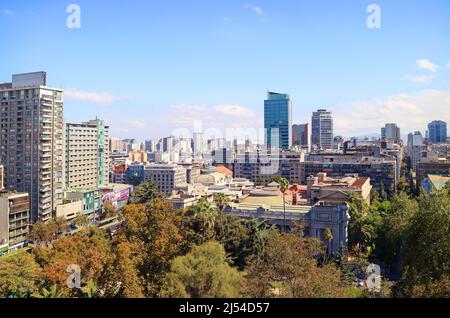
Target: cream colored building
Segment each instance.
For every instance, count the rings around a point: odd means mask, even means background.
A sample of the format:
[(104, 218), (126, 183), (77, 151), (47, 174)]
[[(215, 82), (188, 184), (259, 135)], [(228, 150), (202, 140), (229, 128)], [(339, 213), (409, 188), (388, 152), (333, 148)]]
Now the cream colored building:
[(74, 123), (66, 123), (65, 140), (65, 187), (72, 189), (96, 189), (107, 186), (109, 182), (109, 127), (105, 125), (102, 120), (97, 119), (87, 122), (78, 124)]

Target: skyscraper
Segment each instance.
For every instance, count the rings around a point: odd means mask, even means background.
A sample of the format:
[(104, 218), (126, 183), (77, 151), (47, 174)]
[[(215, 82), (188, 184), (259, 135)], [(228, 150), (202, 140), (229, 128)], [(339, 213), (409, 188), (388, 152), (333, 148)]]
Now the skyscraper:
[(103, 120), (96, 119), (88, 122), (80, 123), (67, 123), (65, 137), (65, 187), (73, 189), (97, 189), (106, 186), (109, 181), (109, 169), (108, 165), (109, 155), (109, 127), (105, 125)]
[(312, 130), (311, 141), (312, 145), (320, 149), (331, 149), (333, 141), (333, 120), (332, 113), (324, 109), (320, 109), (313, 113), (312, 118)]
[[(266, 131), (265, 140), (266, 145), (269, 145), (273, 147), (278, 146), (278, 148), (287, 149), (291, 148), (292, 144), (292, 104), (288, 94), (281, 94), (272, 92), (268, 92), (267, 100), (264, 101), (264, 127)], [(277, 140), (272, 140), (272, 138), (276, 138)]]
[(384, 126), (386, 127), (381, 128), (381, 140), (384, 141), (391, 141), (391, 142), (399, 144), (401, 141), (400, 128), (394, 123), (389, 123)]
[(62, 203), (63, 181), (63, 90), (46, 86), (46, 72), (37, 72), (13, 75), (11, 83), (0, 84), (0, 97), (1, 101), (0, 110), (1, 121), (0, 126), (0, 161), (4, 164), (5, 182), (5, 189), (29, 193), (31, 212), (31, 221), (42, 220), (49, 220), (56, 205)]
[(443, 121), (437, 120), (428, 124), (428, 136), (429, 140), (433, 143), (446, 143), (447, 141), (447, 123)]

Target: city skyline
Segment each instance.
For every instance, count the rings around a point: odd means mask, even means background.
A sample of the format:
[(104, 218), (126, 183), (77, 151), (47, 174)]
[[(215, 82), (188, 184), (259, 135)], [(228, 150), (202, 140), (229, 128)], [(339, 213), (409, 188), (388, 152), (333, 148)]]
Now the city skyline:
[[(81, 11), (81, 29), (66, 28), (66, 4), (55, 5), (45, 1), (38, 4), (26, 4), (0, 0), (0, 28), (15, 30), (14, 34), (6, 32), (4, 40), (10, 45), (25, 48), (23, 42), (30, 46), (23, 50), (5, 51), (0, 66), (4, 71), (0, 82), (9, 81), (9, 74), (44, 70), (49, 74), (49, 85), (65, 89), (65, 121), (78, 122), (98, 116), (111, 126), (111, 136), (123, 138), (154, 139), (170, 135), (174, 129), (181, 127), (193, 130), (193, 120), (218, 128), (263, 128), (263, 102), (266, 90), (285, 92), (291, 96), (293, 107), (292, 124), (307, 123), (313, 111), (323, 107), (332, 111), (335, 117), (335, 134), (347, 137), (379, 134), (380, 127), (389, 122), (396, 122), (404, 134), (419, 130), (424, 133), (429, 122), (439, 119), (449, 122), (450, 94), (450, 40), (446, 31), (450, 25), (444, 14), (450, 8), (446, 0), (427, 3), (417, 1), (377, 2), (381, 8), (381, 29), (369, 29), (366, 25), (368, 3), (361, 1), (351, 5), (286, 1), (275, 4), (268, 1), (243, 2), (239, 1), (184, 3), (176, 0), (169, 3), (139, 3), (132, 7), (126, 7), (116, 0), (106, 5), (78, 0)], [(39, 59), (27, 59), (41, 32), (58, 40), (39, 47)]]

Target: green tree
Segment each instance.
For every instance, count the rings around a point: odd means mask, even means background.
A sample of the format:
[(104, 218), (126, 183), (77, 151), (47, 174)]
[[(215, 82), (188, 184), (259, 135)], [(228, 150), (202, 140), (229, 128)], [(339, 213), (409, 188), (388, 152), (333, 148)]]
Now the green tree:
[(170, 272), (166, 275), (166, 281), (161, 292), (161, 296), (166, 297), (193, 298), (231, 298), (240, 296), (240, 285), (243, 275), (227, 263), (225, 250), (221, 244), (217, 242), (211, 241), (199, 246), (194, 246), (188, 254), (175, 258), (172, 263)]
[(33, 256), (25, 251), (20, 251), (12, 255), (0, 257), (0, 297), (4, 298), (9, 297), (19, 298), (22, 297), (29, 297), (38, 291), (41, 270), (39, 266), (36, 262)]
[(154, 199), (159, 198), (161, 197), (154, 182), (150, 179), (147, 180), (147, 181), (135, 187), (133, 194), (133, 203), (138, 204), (144, 204), (148, 203)]
[(442, 291), (447, 291), (447, 298), (450, 294), (450, 253), (450, 198), (445, 191), (438, 191), (431, 194), (422, 193), (418, 201), (420, 210), (411, 217), (408, 224), (405, 229), (404, 240), (405, 250), (403, 262), (403, 281), (396, 287), (396, 295), (411, 297), (425, 297), (436, 296), (432, 291), (432, 287), (438, 288)]

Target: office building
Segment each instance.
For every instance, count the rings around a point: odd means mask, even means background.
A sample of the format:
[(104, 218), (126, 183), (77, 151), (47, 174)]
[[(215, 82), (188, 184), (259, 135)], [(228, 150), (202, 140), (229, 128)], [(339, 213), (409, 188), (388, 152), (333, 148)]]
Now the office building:
[(386, 127), (381, 128), (381, 140), (384, 141), (388, 141), (399, 144), (401, 143), (401, 139), (400, 128), (394, 123), (389, 123), (384, 126)]
[(150, 152), (155, 152), (156, 150), (156, 145), (154, 140), (146, 140), (145, 143), (145, 151)]
[(292, 147), (292, 104), (288, 94), (283, 94), (268, 92), (267, 100), (264, 101), (264, 126), (266, 133), (265, 140), (265, 144), (275, 148), (288, 149)]
[(356, 154), (352, 155), (346, 154), (310, 154), (305, 156), (305, 160), (301, 163), (300, 180), (303, 185), (309, 176), (324, 172), (331, 177), (340, 177), (357, 174), (360, 177), (366, 177), (370, 178), (373, 187), (378, 190), (384, 188), (385, 191), (392, 194), (395, 191), (398, 179), (397, 168), (397, 161), (394, 157), (380, 154), (379, 156), (369, 155), (371, 156), (365, 156), (361, 154)]
[(65, 135), (65, 187), (68, 189), (97, 189), (106, 186), (109, 182), (109, 127), (105, 125), (103, 120), (96, 119), (88, 122), (80, 123), (67, 123)]
[(237, 154), (236, 158), (233, 163), (233, 176), (236, 178), (243, 178), (259, 184), (261, 183), (265, 183), (275, 176), (281, 176), (293, 183), (298, 183), (301, 177), (300, 173), (301, 171), (300, 167), (302, 159), (305, 155), (303, 153), (292, 151), (281, 151), (280, 153), (271, 155), (258, 151), (254, 152), (248, 152)]
[(131, 163), (143, 163), (148, 161), (148, 155), (146, 151), (139, 150), (139, 151), (130, 152), (128, 157)]
[(174, 188), (179, 185), (187, 183), (187, 176), (185, 168), (179, 165), (171, 164), (149, 164), (144, 167), (145, 180), (151, 179), (157, 186), (157, 190), (161, 193), (167, 194), (171, 194)]
[(310, 148), (310, 142), (311, 136), (310, 125), (306, 123), (306, 124), (293, 125), (292, 130), (293, 146), (299, 146), (303, 148), (306, 148), (309, 152)]
[(432, 122), (428, 124), (428, 137), (430, 142), (436, 144), (443, 143), (447, 143), (447, 123), (443, 121), (432, 121)]
[(312, 146), (315, 146), (316, 149), (320, 149), (324, 150), (328, 149), (332, 149), (333, 143), (333, 135), (334, 137), (333, 128), (333, 117), (331, 112), (324, 109), (320, 109), (313, 113), (312, 117), (311, 140)]
[(29, 211), (29, 197), (27, 193), (5, 192), (0, 192), (0, 251), (6, 251), (23, 246), (23, 244), (26, 239), (29, 232), (29, 217), (30, 219)]
[(55, 208), (62, 200), (64, 182), (63, 177), (63, 89), (48, 87), (45, 72), (32, 73), (13, 75), (11, 83), (0, 84), (0, 161), (4, 166), (4, 182), (6, 190), (13, 190), (29, 194), (31, 213), (31, 222), (40, 219), (46, 221), (50, 219)]

